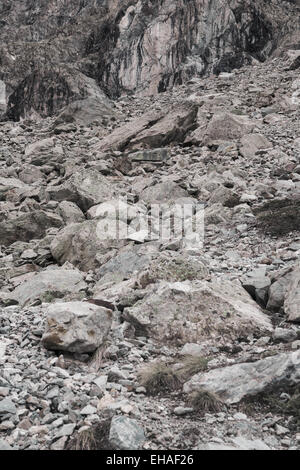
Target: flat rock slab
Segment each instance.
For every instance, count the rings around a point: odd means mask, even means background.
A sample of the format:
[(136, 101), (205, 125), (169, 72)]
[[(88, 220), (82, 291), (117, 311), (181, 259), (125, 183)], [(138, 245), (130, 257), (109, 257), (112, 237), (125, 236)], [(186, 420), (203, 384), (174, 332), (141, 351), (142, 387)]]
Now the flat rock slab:
[(46, 302), (50, 302), (55, 299), (64, 297), (65, 295), (72, 294), (77, 295), (80, 291), (85, 289), (86, 285), (84, 281), (82, 273), (76, 270), (54, 269), (32, 274), (31, 278), (17, 287), (9, 296), (10, 299), (18, 303), (23, 307), (38, 300)]
[(215, 369), (203, 374), (197, 374), (184, 384), (184, 392), (189, 393), (193, 391), (204, 390), (215, 393), (221, 398), (223, 402), (230, 405), (239, 402), (245, 398), (257, 395), (261, 392), (268, 390), (274, 390), (282, 388), (292, 387), (300, 383), (300, 350), (292, 353), (284, 353), (251, 363), (236, 364), (231, 366)]

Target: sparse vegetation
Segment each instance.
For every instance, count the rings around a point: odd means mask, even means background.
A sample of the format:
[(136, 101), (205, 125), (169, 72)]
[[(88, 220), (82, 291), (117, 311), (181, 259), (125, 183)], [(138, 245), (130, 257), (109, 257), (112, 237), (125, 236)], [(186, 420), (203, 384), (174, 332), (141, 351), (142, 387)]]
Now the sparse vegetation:
[(145, 387), (148, 394), (151, 395), (156, 395), (160, 393), (168, 392), (173, 391), (180, 387), (181, 383), (179, 379), (176, 374), (171, 367), (166, 364), (162, 362), (154, 362), (156, 363), (151, 363), (146, 367), (140, 371), (139, 376), (139, 381), (141, 386)]
[(176, 373), (177, 377), (183, 382), (187, 380), (194, 375), (200, 372), (207, 370), (207, 367), (209, 359), (201, 356), (194, 356), (188, 355), (183, 359), (182, 364), (177, 370)]
[(214, 394), (208, 391), (202, 390), (193, 392), (188, 398), (189, 405), (193, 407), (195, 411), (202, 414), (207, 413), (216, 413), (222, 411), (225, 407), (224, 403)]
[(112, 420), (108, 419), (88, 429), (78, 433), (75, 436), (68, 444), (66, 450), (86, 451), (95, 450), (112, 450), (113, 448), (109, 441), (109, 434), (111, 421)]

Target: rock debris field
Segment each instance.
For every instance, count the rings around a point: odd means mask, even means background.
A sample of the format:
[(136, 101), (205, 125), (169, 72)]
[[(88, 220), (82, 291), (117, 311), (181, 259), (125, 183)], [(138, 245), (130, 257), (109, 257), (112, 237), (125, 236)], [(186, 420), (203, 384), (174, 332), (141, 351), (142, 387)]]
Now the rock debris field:
[[(113, 100), (102, 97), (106, 112), (99, 117), (98, 105), (84, 100), (67, 106), (61, 113), (39, 119), (35, 116), (0, 123), (0, 450), (131, 449), (172, 450), (300, 450), (300, 106), (299, 49), (286, 49), (262, 63), (257, 60), (231, 71), (192, 77), (157, 95), (123, 94)], [(178, 207), (184, 205), (193, 208), (187, 219), (188, 227), (204, 211), (204, 243), (176, 233), (182, 221)], [(169, 228), (171, 214), (173, 233), (168, 239), (161, 236), (162, 230)], [(115, 214), (125, 237), (115, 237)], [(164, 211), (160, 221), (155, 217), (153, 205)]]

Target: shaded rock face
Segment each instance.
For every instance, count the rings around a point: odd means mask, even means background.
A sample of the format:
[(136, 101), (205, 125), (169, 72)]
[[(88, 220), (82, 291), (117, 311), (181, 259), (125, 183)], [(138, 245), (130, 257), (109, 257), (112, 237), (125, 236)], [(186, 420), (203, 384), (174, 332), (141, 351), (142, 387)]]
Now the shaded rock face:
[(66, 63), (73, 76), (79, 73), (96, 80), (101, 89), (111, 97), (119, 96), (124, 91), (156, 94), (191, 77), (212, 72), (216, 74), (238, 68), (254, 59), (263, 60), (272, 52), (282, 37), (296, 29), (297, 18), (288, 12), (291, 4), (277, 6), (276, 12), (268, 0), (255, 0), (223, 2), (219, 0), (161, 1), (135, 0), (87, 0), (78, 4), (71, 1), (60, 2), (39, 0), (25, 3), (19, 0), (3, 4), (0, 11), (1, 28), (0, 37), (0, 79), (6, 84), (8, 92), (8, 118), (17, 120), (32, 108), (43, 116), (52, 114), (78, 97), (65, 77)]

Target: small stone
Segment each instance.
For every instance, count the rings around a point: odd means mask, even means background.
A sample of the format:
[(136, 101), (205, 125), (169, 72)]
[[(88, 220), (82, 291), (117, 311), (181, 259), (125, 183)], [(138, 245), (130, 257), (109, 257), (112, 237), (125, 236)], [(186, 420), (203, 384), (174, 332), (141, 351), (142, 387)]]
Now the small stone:
[(0, 415), (12, 414), (16, 414), (17, 410), (17, 409), (14, 403), (9, 399), (6, 398), (1, 401), (0, 402)]
[(97, 413), (97, 409), (94, 407), (90, 405), (88, 405), (82, 409), (80, 413), (82, 415), (91, 415)]
[(0, 438), (0, 451), (9, 450), (13, 450), (13, 449), (7, 442)]
[(287, 428), (286, 428), (278, 424), (276, 424), (275, 429), (276, 435), (284, 435), (290, 432), (289, 431)]
[(174, 414), (178, 416), (183, 416), (187, 414), (192, 413), (194, 411), (193, 408), (177, 407), (174, 410)]

